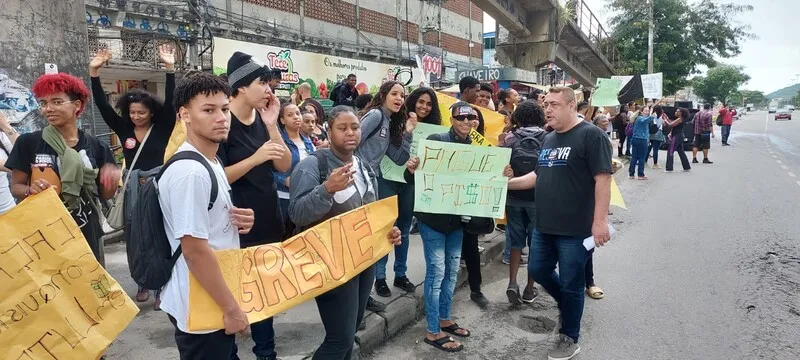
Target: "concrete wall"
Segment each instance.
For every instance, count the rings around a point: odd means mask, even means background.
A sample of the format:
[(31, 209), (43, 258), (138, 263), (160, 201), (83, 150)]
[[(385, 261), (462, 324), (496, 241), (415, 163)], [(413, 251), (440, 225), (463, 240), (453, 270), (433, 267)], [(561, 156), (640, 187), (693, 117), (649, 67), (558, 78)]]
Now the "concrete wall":
[[(0, 91), (7, 95), (11, 93), (24, 93), (45, 70), (45, 63), (55, 63), (60, 71), (83, 78), (88, 83), (87, 30), (85, 16), (84, 0), (2, 0), (3, 5), (0, 11)], [(24, 116), (21, 111), (5, 109), (4, 113), (20, 123), (17, 125), (21, 131), (30, 131), (40, 129), (46, 124), (35, 109), (28, 108), (29, 112)], [(87, 111), (80, 121), (84, 129), (91, 130), (92, 126), (91, 111)], [(94, 104), (87, 104), (88, 109)], [(17, 83), (20, 88), (15, 89)]]

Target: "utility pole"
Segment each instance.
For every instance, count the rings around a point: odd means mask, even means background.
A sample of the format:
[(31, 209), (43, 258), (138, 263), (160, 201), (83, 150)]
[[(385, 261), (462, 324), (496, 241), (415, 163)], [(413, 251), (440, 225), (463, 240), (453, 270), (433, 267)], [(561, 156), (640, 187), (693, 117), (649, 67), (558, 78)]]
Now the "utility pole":
[(654, 73), (654, 36), (654, 31), (653, 6), (654, 0), (646, 0), (648, 4), (648, 74)]

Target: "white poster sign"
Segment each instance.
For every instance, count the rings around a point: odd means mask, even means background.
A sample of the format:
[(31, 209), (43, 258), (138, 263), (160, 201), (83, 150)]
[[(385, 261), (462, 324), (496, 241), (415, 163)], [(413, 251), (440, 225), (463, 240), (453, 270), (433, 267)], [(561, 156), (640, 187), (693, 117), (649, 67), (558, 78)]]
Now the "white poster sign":
[(663, 96), (663, 73), (655, 73), (653, 74), (641, 75), (642, 83), (642, 87), (643, 93), (645, 98), (652, 99), (661, 99)]

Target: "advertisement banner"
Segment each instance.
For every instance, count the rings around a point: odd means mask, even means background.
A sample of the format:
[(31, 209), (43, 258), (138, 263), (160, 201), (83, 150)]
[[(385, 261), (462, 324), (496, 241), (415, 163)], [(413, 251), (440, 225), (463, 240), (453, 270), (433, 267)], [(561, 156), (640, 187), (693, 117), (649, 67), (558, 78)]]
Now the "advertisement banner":
[(328, 98), (329, 92), (335, 84), (345, 78), (350, 74), (355, 74), (358, 80), (356, 86), (359, 94), (376, 93), (382, 83), (388, 80), (392, 80), (399, 66), (316, 53), (302, 51), (215, 37), (212, 57), (214, 66), (214, 74), (221, 74), (226, 72), (227, 62), (234, 52), (239, 51), (252, 55), (255, 60), (276, 69), (284, 70), (281, 89), (292, 89), (300, 83), (310, 83), (312, 90), (311, 96), (315, 98)]
[[(264, 245), (241, 249), (214, 252), (225, 281), (251, 324), (266, 319), (311, 299), (345, 283), (378, 261), (393, 249), (387, 238), (397, 218), (397, 197), (393, 196), (361, 207), (324, 221), (320, 224), (280, 243)], [(193, 331), (224, 329), (223, 311), (190, 273), (189, 296), (189, 329)]]
[(98, 359), (112, 342), (135, 317), (140, 310), (118, 283), (100, 266), (76, 223), (63, 205), (53, 188), (40, 194), (29, 197), (0, 218), (0, 291), (3, 295), (0, 301), (3, 311), (0, 315), (0, 343), (5, 359)]

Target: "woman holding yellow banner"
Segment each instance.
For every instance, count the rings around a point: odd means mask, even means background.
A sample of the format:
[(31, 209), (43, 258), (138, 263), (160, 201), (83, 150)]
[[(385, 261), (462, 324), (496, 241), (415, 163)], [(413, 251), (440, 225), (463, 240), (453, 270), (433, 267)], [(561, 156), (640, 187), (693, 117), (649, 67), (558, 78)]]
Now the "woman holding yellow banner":
[[(293, 182), (290, 191), (289, 217), (298, 227), (307, 227), (365, 205), (378, 199), (377, 189), (378, 185), (377, 177), (368, 163), (354, 153), (360, 141), (361, 131), (359, 121), (351, 108), (346, 106), (337, 106), (331, 110), (329, 124), (330, 149), (320, 149), (298, 163), (292, 175)], [(326, 333), (325, 340), (315, 352), (312, 360), (346, 360), (351, 358), (357, 326), (361, 323), (374, 279), (375, 267), (370, 267), (346, 283), (315, 298)], [(400, 230), (394, 226), (388, 237), (389, 242), (399, 246), (401, 239)]]

